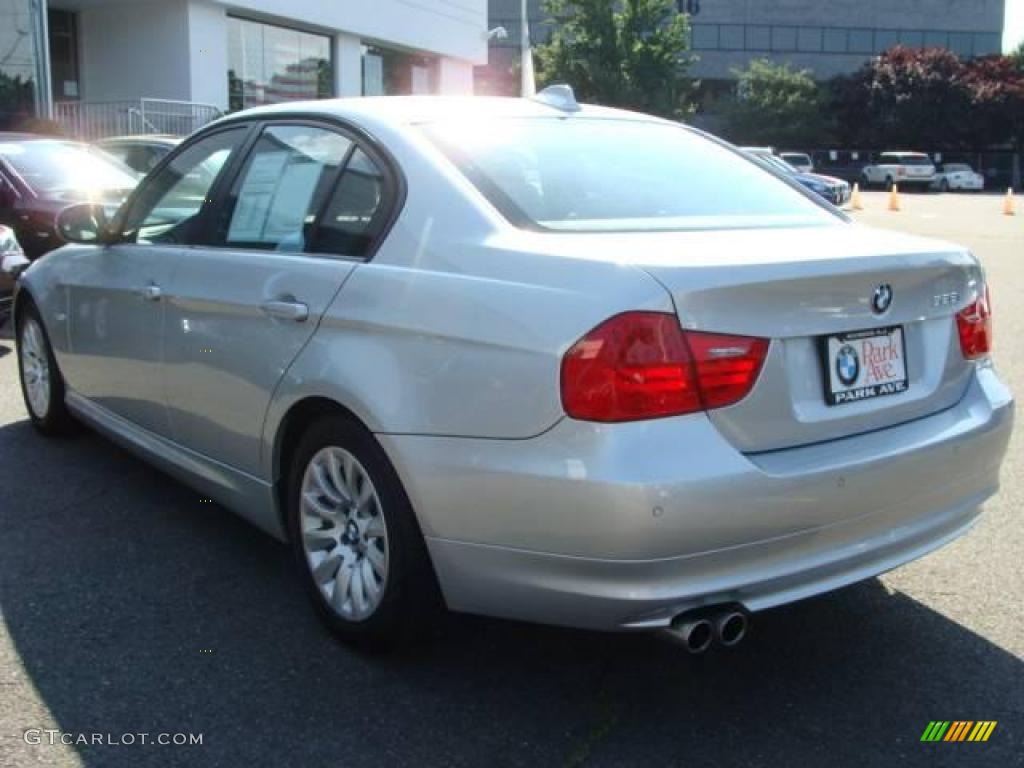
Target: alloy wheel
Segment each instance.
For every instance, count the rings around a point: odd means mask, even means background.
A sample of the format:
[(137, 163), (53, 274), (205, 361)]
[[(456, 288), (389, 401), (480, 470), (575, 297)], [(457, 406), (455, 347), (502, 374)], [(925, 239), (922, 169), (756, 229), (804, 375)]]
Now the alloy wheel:
[(43, 333), (37, 321), (32, 316), (25, 319), (21, 337), (20, 351), (23, 382), (29, 407), (37, 418), (45, 420), (49, 407), (51, 384), (50, 366)]
[(337, 446), (327, 446), (316, 453), (308, 463), (302, 479), (299, 514), (300, 534), (307, 564), (316, 585), (327, 604), (341, 618), (352, 621), (361, 621), (371, 616), (381, 604), (387, 584), (389, 551), (387, 527), (377, 491), (366, 469), (349, 451)]

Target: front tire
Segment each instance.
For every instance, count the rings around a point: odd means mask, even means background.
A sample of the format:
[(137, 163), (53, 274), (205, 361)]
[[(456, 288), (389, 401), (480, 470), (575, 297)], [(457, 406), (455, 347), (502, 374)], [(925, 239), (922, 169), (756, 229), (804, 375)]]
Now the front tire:
[(63, 435), (73, 430), (74, 421), (65, 404), (65, 385), (40, 316), (34, 305), (29, 304), (25, 309), (17, 326), (17, 339), (19, 375), (25, 405), (34, 427), (47, 436)]
[(303, 582), (322, 621), (341, 640), (368, 650), (382, 650), (412, 638), (433, 619), (438, 603), (436, 584), (426, 548), (409, 500), (389, 459), (371, 434), (354, 420), (341, 416), (329, 416), (317, 421), (303, 436), (294, 454), (287, 486), (287, 526), (291, 548)]
[(946, 193), (950, 191), (950, 186), (948, 180), (942, 179), (939, 184), (939, 191), (942, 193)]

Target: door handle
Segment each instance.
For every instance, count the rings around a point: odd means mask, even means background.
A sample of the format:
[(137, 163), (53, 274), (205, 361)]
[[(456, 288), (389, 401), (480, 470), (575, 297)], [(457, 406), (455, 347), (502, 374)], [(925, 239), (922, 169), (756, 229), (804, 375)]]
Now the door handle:
[(162, 295), (162, 290), (158, 285), (151, 283), (143, 288), (141, 291), (143, 298), (150, 301), (158, 301)]
[(308, 306), (304, 303), (292, 301), (265, 301), (261, 306), (261, 310), (267, 315), (272, 317), (300, 322), (304, 321), (308, 318), (309, 314)]

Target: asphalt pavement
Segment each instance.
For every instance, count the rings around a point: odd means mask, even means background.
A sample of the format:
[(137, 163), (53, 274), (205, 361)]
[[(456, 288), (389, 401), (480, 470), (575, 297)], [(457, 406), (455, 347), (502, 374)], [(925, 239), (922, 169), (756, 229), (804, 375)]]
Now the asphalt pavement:
[[(889, 766), (1024, 765), (1024, 519), (1024, 447), (1018, 426), (1003, 474), (1003, 489), (972, 533), (939, 552), (878, 579), (756, 616), (750, 637), (737, 649), (693, 657), (651, 637), (596, 634), (454, 615), (412, 652), (387, 656), (363, 656), (331, 640), (309, 610), (285, 547), (92, 433), (51, 441), (34, 434), (22, 406), (11, 337), (0, 331), (0, 766), (490, 766)], [(1016, 393), (1024, 393), (1024, 210), (1005, 218), (994, 195), (903, 195), (900, 213), (885, 211), (885, 195), (868, 193), (860, 220), (966, 243), (983, 260), (993, 290), (997, 365)], [(931, 720), (994, 720), (998, 723), (987, 743), (920, 743), (920, 737)], [(202, 745), (139, 744), (140, 734), (201, 734)], [(51, 745), (44, 729), (56, 729), (75, 739), (100, 733), (107, 744)]]

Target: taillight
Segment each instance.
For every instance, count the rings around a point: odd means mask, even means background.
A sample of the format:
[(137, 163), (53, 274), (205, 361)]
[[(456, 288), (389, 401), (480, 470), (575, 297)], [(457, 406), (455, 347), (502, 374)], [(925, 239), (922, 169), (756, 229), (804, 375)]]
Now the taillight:
[(975, 359), (990, 354), (992, 342), (992, 315), (989, 291), (987, 285), (982, 294), (972, 303), (955, 315), (962, 353), (966, 359)]
[(561, 370), (561, 390), (563, 406), (567, 414), (578, 419), (604, 422), (630, 421), (685, 414), (732, 404), (746, 396), (756, 380), (768, 348), (768, 339), (683, 331), (675, 315), (653, 312), (629, 312), (614, 317), (598, 326), (573, 345), (563, 358)]

